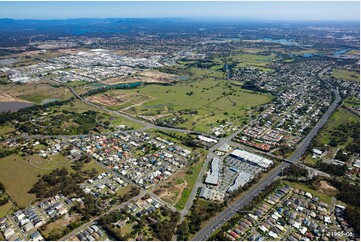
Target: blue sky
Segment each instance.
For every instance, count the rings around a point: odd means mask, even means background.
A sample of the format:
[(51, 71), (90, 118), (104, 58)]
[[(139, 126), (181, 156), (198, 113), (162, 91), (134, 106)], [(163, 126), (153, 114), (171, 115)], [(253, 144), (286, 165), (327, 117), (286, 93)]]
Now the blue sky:
[(288, 2), (285, 1), (275, 2), (268, 1), (264, 2), (258, 1), (248, 2), (245, 1), (241, 2), (0, 2), (0, 18), (31, 19), (56, 19), (79, 18), (148, 18), (185, 17), (232, 18), (254, 20), (360, 20), (360, 5), (359, 1), (346, 2), (344, 1), (326, 1), (314, 2), (308, 1), (298, 2), (294, 1)]

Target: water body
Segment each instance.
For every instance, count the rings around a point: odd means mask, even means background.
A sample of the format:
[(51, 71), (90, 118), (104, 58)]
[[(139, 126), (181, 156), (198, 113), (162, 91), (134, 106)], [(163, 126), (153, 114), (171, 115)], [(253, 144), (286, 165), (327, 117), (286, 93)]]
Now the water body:
[(110, 85), (106, 86), (107, 89), (115, 88), (116, 89), (128, 89), (135, 88), (141, 85), (143, 83), (141, 82), (136, 82), (132, 83), (125, 83)]
[(92, 84), (91, 85), (91, 86), (98, 87), (108, 86), (106, 84), (96, 83)]
[(0, 102), (0, 112), (5, 112), (10, 111), (14, 112), (19, 110), (20, 109), (30, 107), (35, 105), (31, 103), (19, 102)]
[(345, 49), (343, 49), (335, 52), (334, 55), (334, 56), (338, 56), (344, 54), (352, 49), (347, 48)]
[(308, 58), (314, 56), (314, 54), (310, 53), (305, 53), (304, 52), (303, 57)]

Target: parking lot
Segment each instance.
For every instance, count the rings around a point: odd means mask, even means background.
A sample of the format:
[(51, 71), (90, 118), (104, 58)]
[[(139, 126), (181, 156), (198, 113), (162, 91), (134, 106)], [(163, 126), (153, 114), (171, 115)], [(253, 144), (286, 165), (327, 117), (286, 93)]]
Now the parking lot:
[(244, 172), (251, 174), (253, 176), (261, 172), (262, 170), (263, 169), (258, 166), (256, 166), (232, 157), (228, 155), (224, 160), (222, 167), (221, 181), (217, 189), (218, 190), (225, 193), (228, 189), (231, 185), (232, 186), (235, 180), (239, 173), (243, 171)]

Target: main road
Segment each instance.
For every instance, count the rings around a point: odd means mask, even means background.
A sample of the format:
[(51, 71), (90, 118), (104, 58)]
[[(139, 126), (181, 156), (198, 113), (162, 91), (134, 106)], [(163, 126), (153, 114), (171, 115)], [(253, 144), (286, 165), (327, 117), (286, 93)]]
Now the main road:
[(334, 89), (334, 91), (336, 98), (322, 117), (308, 134), (298, 146), (297, 145), (295, 152), (287, 160), (276, 167), (267, 174), (257, 183), (244, 193), (242, 197), (237, 200), (231, 207), (228, 207), (217, 216), (207, 223), (207, 225), (198, 232), (192, 239), (194, 241), (198, 241), (205, 240), (217, 229), (221, 227), (224, 223), (230, 219), (235, 215), (236, 211), (242, 211), (243, 206), (244, 207), (256, 196), (266, 187), (275, 180), (276, 180), (280, 173), (292, 163), (297, 163), (300, 159), (306, 150), (308, 146), (312, 140), (317, 134), (320, 129), (327, 121), (338, 105), (341, 100), (338, 89)]

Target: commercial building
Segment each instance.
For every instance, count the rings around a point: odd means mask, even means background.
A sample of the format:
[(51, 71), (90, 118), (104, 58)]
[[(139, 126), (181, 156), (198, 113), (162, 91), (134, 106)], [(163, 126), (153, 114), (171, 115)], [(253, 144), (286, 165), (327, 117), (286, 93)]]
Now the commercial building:
[(233, 185), (228, 188), (227, 192), (229, 193), (234, 191), (238, 189), (238, 188), (243, 186), (250, 181), (253, 177), (252, 175), (246, 172), (243, 171), (239, 173), (239, 174), (235, 180)]
[(205, 180), (205, 183), (213, 185), (217, 185), (219, 181), (220, 173), (220, 161), (219, 157), (214, 157), (211, 164), (211, 169), (209, 173), (208, 172), (207, 176)]
[(243, 161), (245, 161), (251, 164), (256, 165), (264, 169), (266, 169), (271, 166), (273, 162), (270, 160), (265, 158), (258, 155), (256, 155), (246, 151), (238, 149), (236, 149), (231, 153), (231, 157), (232, 156)]

